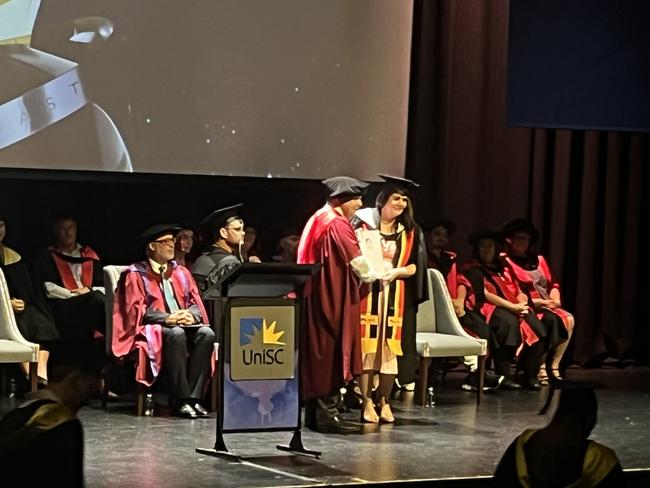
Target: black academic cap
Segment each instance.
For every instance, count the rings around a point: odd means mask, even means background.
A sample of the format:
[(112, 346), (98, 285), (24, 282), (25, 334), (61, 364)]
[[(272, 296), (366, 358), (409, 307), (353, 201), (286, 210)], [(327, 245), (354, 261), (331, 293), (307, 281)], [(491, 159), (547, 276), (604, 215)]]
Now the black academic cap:
[(448, 234), (451, 235), (456, 229), (456, 225), (452, 220), (442, 218), (437, 220), (430, 226), (430, 230), (432, 230), (438, 227), (442, 227), (446, 229)]
[(599, 389), (604, 389), (605, 385), (599, 382), (576, 380), (556, 379), (549, 377), (550, 383), (550, 389), (545, 403), (538, 414), (545, 414), (550, 406), (554, 395), (556, 391), (560, 391), (560, 402), (557, 408), (565, 410), (575, 407), (584, 410), (584, 402), (595, 398), (595, 391)]
[(345, 176), (337, 176), (321, 181), (327, 188), (329, 193), (327, 198), (361, 197), (369, 184), (351, 177)]
[(512, 237), (515, 233), (520, 232), (525, 232), (530, 236), (531, 240), (531, 244), (535, 243), (539, 237), (539, 233), (532, 222), (526, 219), (522, 218), (519, 218), (511, 220), (502, 226), (501, 232), (504, 238)]
[(481, 239), (491, 239), (495, 240), (500, 245), (502, 241), (502, 237), (500, 232), (496, 230), (492, 229), (482, 229), (471, 234), (468, 239), (469, 244), (476, 247)]
[(199, 222), (199, 226), (203, 231), (213, 232), (225, 226), (228, 219), (235, 217), (241, 218), (241, 211), (244, 205), (240, 203), (227, 207), (216, 210), (211, 213)]
[(157, 224), (150, 227), (143, 232), (140, 237), (142, 244), (147, 244), (155, 240), (164, 235), (171, 234), (174, 236), (182, 229), (178, 224)]
[(402, 189), (408, 192), (414, 190), (420, 186), (419, 184), (409, 179), (405, 178), (388, 175), (382, 174), (378, 174), (385, 182), (387, 184), (397, 188)]

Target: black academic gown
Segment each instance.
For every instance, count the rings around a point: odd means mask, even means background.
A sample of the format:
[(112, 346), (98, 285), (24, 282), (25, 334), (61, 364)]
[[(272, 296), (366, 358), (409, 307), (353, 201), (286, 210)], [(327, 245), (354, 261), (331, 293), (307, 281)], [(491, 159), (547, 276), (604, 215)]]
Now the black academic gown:
[(243, 263), (238, 257), (222, 248), (214, 245), (210, 250), (202, 254), (193, 265), (191, 271), (198, 286), (201, 293), (203, 293), (209, 288), (217, 284), (224, 276)]
[(7, 264), (0, 262), (0, 266), (7, 282), (10, 298), (23, 300), (25, 304), (25, 310), (14, 313), (19, 330), (25, 339), (43, 345), (56, 340), (58, 335), (52, 314), (42, 289), (34, 287), (28, 268), (24, 261), (21, 259), (15, 262)]
[[(59, 344), (54, 350), (55, 361), (71, 364), (88, 371), (98, 372), (103, 366), (105, 359), (104, 348), (95, 338), (95, 331), (105, 336), (106, 326), (105, 295), (100, 291), (91, 290), (87, 293), (66, 299), (48, 299), (60, 338)], [(37, 257), (35, 265), (36, 280), (43, 286), (45, 282), (51, 282), (60, 286), (65, 286), (51, 254), (48, 250)], [(93, 261), (92, 278), (91, 287), (103, 287), (103, 269), (100, 261)]]

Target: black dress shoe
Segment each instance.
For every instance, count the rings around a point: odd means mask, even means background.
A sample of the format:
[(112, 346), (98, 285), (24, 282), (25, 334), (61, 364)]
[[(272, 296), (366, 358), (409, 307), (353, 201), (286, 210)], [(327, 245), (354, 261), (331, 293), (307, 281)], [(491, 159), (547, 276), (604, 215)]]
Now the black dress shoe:
[(193, 406), (193, 408), (198, 415), (201, 416), (207, 416), (210, 414), (209, 413), (200, 403), (196, 402)]
[(359, 425), (347, 422), (338, 414), (333, 414), (324, 409), (316, 408), (315, 424), (312, 429), (321, 433), (346, 433), (357, 432), (361, 429)]
[(540, 384), (535, 377), (530, 377), (532, 378), (527, 378), (524, 382), (523, 387), (528, 390), (531, 390), (536, 391), (541, 389), (541, 385)]
[(194, 419), (198, 417), (198, 415), (194, 408), (190, 405), (186, 403), (179, 408), (176, 414), (181, 417)]
[(519, 390), (523, 387), (519, 384), (510, 379), (507, 378), (502, 381), (500, 385), (500, 389), (513, 390)]
[(345, 421), (338, 415), (324, 419), (317, 420), (315, 431), (322, 433), (337, 433), (342, 434), (356, 432), (360, 431), (360, 426)]

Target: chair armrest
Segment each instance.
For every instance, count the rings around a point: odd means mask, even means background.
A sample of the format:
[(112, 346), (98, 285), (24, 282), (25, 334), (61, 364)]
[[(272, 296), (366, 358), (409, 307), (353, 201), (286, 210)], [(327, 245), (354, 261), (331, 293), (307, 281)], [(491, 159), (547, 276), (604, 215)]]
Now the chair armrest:
[(0, 339), (9, 340), (30, 348), (32, 349), (32, 363), (38, 360), (39, 345), (28, 341), (24, 338), (18, 329), (13, 309), (11, 305), (10, 297), (7, 284), (2, 270), (0, 270)]

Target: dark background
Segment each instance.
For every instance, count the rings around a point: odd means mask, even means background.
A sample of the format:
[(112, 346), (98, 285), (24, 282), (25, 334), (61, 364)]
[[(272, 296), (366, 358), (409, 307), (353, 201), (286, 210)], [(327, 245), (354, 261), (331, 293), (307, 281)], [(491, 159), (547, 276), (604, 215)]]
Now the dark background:
[[(643, 319), (647, 294), (648, 259), (644, 259), (640, 230), (648, 221), (648, 197), (643, 193), (650, 180), (647, 167), (650, 142), (647, 133), (576, 130), (507, 128), (506, 98), (509, 2), (505, 0), (425, 1), (415, 1), (406, 174), (423, 185), (414, 197), (416, 218), (425, 227), (442, 215), (459, 223), (451, 244), (467, 258), (466, 236), (478, 227), (499, 226), (511, 217), (528, 216), (541, 230), (540, 251), (549, 257), (554, 273), (561, 279), (564, 306), (576, 315), (576, 327), (571, 349), (573, 360), (591, 366), (608, 357), (648, 362), (650, 333)], [(135, 236), (153, 222), (198, 219), (216, 207), (245, 202), (247, 219), (262, 230), (267, 252), (287, 228), (303, 225), (309, 215), (321, 204), (325, 195), (318, 181), (154, 175), (150, 176), (2, 171), (0, 183), (0, 210), (8, 221), (7, 243), (30, 254), (47, 241), (49, 227), (54, 216), (70, 212), (79, 218), (82, 238), (98, 250), (107, 262), (126, 262), (139, 258)]]
[(513, 126), (650, 131), (650, 64), (647, 59), (650, 48), (650, 2), (643, 0), (627, 0), (619, 2), (608, 0), (511, 0), (508, 63), (508, 123)]

